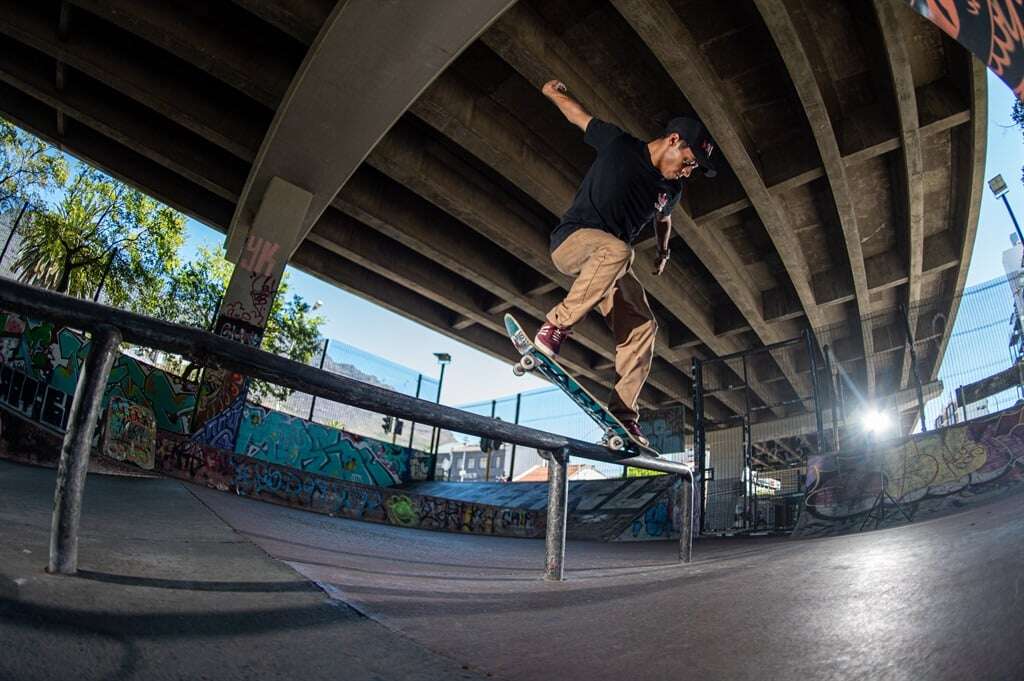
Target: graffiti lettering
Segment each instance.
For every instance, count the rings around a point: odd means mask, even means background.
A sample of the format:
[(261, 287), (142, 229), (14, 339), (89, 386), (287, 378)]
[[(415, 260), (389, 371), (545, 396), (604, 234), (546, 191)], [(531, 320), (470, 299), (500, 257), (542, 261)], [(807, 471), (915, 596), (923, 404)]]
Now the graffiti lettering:
[(240, 266), (254, 273), (261, 273), (269, 277), (274, 275), (277, 271), (277, 264), (276, 259), (277, 253), (280, 248), (280, 244), (255, 236), (248, 236), (245, 248), (248, 255), (239, 262)]

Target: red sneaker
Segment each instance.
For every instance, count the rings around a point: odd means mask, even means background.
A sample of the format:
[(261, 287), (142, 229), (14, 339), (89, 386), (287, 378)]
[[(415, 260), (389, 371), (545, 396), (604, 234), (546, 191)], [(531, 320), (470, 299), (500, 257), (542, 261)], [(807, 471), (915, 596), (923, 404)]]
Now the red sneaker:
[(650, 441), (646, 438), (637, 421), (635, 420), (622, 420), (623, 425), (633, 438), (642, 445), (646, 447), (650, 447)]
[(552, 357), (558, 355), (562, 343), (569, 334), (570, 329), (557, 326), (546, 321), (540, 328), (533, 342), (536, 347), (547, 355)]

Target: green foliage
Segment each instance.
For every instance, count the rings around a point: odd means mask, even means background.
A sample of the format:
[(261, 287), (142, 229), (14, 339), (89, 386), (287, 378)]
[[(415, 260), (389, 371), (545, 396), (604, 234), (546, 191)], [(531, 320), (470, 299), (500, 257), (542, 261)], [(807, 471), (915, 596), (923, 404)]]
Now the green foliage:
[(0, 213), (12, 208), (19, 208), (27, 201), (34, 205), (42, 204), (41, 193), (49, 189), (59, 187), (65, 183), (68, 175), (68, 165), (62, 155), (44, 142), (20, 130), (0, 117)]
[[(1011, 115), (1013, 122), (1020, 128), (1024, 129), (1024, 104), (1019, 100), (1015, 100)], [(1024, 169), (1022, 169), (1021, 181), (1024, 182)]]
[(135, 300), (156, 285), (162, 275), (175, 267), (177, 250), (182, 245), (185, 221), (182, 215), (138, 191), (112, 179), (101, 172), (83, 165), (78, 167), (56, 204), (38, 209), (21, 230), (23, 237), (14, 266), (22, 281), (79, 297), (92, 298), (102, 283), (106, 301), (116, 307), (132, 307)]
[[(144, 298), (140, 312), (178, 324), (211, 330), (220, 304), (230, 280), (233, 265), (224, 258), (224, 248), (212, 249), (201, 247), (195, 260), (184, 264), (167, 273), (160, 285)], [(307, 364), (322, 345), (319, 332), (324, 321), (300, 295), (288, 297), (289, 277), (286, 273), (275, 297), (262, 346), (264, 350)], [(259, 381), (252, 381), (250, 389), (256, 397), (271, 396), (285, 401), (291, 393), (289, 389)], [(165, 358), (162, 363), (189, 378), (195, 378), (197, 367), (187, 366), (178, 358)]]

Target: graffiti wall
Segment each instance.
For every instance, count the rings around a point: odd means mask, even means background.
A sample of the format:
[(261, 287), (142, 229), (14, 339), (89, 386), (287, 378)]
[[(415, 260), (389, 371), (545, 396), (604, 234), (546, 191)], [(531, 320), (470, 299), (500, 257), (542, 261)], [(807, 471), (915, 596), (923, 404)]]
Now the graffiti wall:
[(133, 464), (147, 470), (153, 470), (156, 433), (156, 423), (153, 413), (148, 407), (130, 402), (124, 398), (114, 396), (110, 400), (103, 424), (102, 447), (101, 451), (111, 458)]
[[(602, 480), (570, 481), (568, 493), (568, 517), (567, 536), (571, 539), (609, 541), (634, 541), (679, 538), (679, 529), (673, 523), (673, 491), (674, 476), (661, 475), (627, 480)], [(548, 495), (547, 483), (462, 483), (439, 481), (406, 486), (411, 493), (520, 509), (531, 512), (546, 512)]]
[(907, 0), (908, 4), (917, 12), (928, 19), (978, 57), (1015, 92), (1019, 99), (1024, 97), (1024, 58), (1020, 53), (1024, 45), (1024, 23), (1019, 0)]
[(314, 473), (319, 475), (362, 484), (388, 487), (405, 482), (427, 480), (433, 468), (433, 456), (406, 447), (364, 437), (257, 406), (248, 404), (243, 410), (234, 451), (249, 457)]
[(805, 536), (840, 532), (857, 527), (873, 506), (883, 486), (890, 496), (912, 512), (922, 510), (932, 512), (961, 503), (965, 495), (975, 496), (1000, 486), (1020, 482), (1024, 475), (1024, 404), (986, 417), (908, 438), (878, 451), (866, 451), (811, 457), (808, 462), (807, 489), (804, 510), (794, 534)]
[(540, 537), (544, 535), (545, 522), (544, 513), (522, 509), (506, 508), (450, 499), (446, 499), (349, 482), (223, 450), (218, 450), (170, 433), (159, 433), (157, 439), (157, 469), (165, 475), (263, 501), (345, 518), (432, 530), (520, 537)]
[[(80, 369), (89, 349), (89, 342), (71, 330), (46, 322), (40, 322), (0, 310), (0, 402), (31, 419), (59, 431), (65, 429)], [(104, 406), (113, 397), (119, 397), (136, 404), (144, 405), (152, 411), (158, 428), (180, 433), (187, 432), (188, 420), (195, 405), (196, 386), (136, 359), (122, 354), (115, 360), (104, 397)]]

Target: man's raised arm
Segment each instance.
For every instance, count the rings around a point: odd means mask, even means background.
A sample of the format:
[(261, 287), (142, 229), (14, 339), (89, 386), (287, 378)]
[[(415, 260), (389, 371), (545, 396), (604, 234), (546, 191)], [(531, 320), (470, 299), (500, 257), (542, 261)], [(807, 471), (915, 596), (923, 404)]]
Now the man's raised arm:
[(542, 86), (542, 93), (557, 105), (559, 109), (568, 120), (585, 132), (593, 117), (580, 104), (567, 94), (567, 87), (560, 80), (550, 80)]

